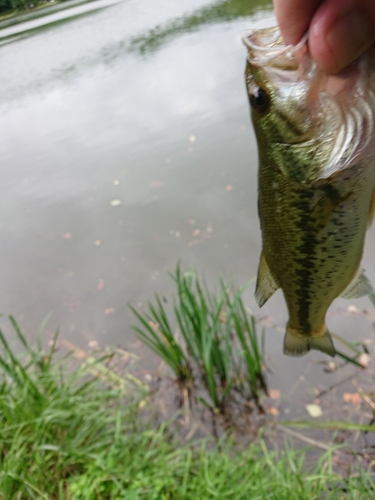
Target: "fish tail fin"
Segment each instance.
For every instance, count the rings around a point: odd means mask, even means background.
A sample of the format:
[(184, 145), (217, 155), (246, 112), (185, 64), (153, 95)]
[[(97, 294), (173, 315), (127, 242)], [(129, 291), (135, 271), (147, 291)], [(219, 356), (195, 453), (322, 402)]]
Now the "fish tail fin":
[(332, 357), (334, 357), (336, 353), (329, 330), (325, 327), (324, 335), (318, 337), (308, 336), (296, 336), (288, 324), (284, 340), (283, 351), (285, 355), (298, 357), (307, 354), (312, 349), (320, 351)]
[(299, 336), (295, 335), (292, 329), (287, 325), (286, 333), (284, 339), (283, 350), (284, 354), (289, 356), (298, 357), (302, 356), (308, 353), (310, 349), (310, 337), (306, 336), (307, 337)]
[(310, 348), (316, 350), (320, 351), (332, 357), (335, 357), (336, 351), (332, 339), (331, 335), (329, 331), (325, 325), (325, 331), (323, 336), (319, 337), (310, 337)]

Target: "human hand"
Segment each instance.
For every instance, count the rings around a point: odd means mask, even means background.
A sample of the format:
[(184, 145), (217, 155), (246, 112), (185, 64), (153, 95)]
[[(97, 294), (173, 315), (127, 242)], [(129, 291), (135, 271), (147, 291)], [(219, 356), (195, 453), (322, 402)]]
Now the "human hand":
[(375, 43), (375, 0), (274, 0), (275, 10), (280, 29), (286, 44), (295, 44), (299, 42), (305, 33), (309, 30), (309, 37), (308, 42), (311, 56), (324, 71), (334, 74), (346, 67)]

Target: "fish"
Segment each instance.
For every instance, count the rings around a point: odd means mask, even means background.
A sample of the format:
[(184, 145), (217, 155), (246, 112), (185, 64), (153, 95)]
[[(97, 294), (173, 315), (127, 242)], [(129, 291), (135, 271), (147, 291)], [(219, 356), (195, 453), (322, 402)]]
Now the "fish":
[(338, 75), (328, 75), (321, 71), (308, 53), (307, 35), (296, 47), (284, 44), (279, 28), (275, 26), (246, 32), (243, 39), (248, 51), (245, 75), (247, 91), (258, 148), (258, 210), (262, 235), (262, 250), (258, 269), (255, 296), (258, 304), (261, 308), (278, 289), (282, 289), (289, 315), (283, 346), (284, 355), (302, 356), (314, 349), (335, 357), (336, 350), (325, 322), (326, 313), (334, 299), (340, 296), (349, 299), (365, 296), (374, 291), (361, 265), (366, 231), (373, 221), (375, 205), (375, 54), (370, 50)]

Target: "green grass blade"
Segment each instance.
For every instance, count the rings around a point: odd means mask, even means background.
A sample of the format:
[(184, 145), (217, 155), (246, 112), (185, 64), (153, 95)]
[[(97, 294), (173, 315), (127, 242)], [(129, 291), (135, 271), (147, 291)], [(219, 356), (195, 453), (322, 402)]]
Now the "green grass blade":
[(17, 385), (21, 387), (28, 383), (28, 387), (33, 391), (34, 395), (41, 398), (42, 397), (38, 389), (28, 373), (14, 355), (7, 342), (3, 333), (0, 328), (0, 341), (4, 348), (8, 361), (3, 358), (0, 358), (0, 364), (7, 372), (17, 384)]
[(348, 342), (340, 336), (336, 334), (332, 333), (331, 332), (331, 336), (347, 347), (349, 349), (359, 355), (362, 354), (362, 351), (358, 350), (352, 343)]
[(366, 367), (360, 363), (354, 358), (352, 358), (341, 352), (336, 349), (336, 354), (343, 359), (348, 362), (362, 369), (365, 369)]
[(293, 427), (306, 428), (323, 429), (335, 431), (338, 430), (349, 430), (354, 431), (375, 432), (375, 426), (371, 425), (359, 424), (349, 422), (333, 421), (316, 421), (318, 420), (310, 421), (297, 420), (295, 421), (279, 421), (280, 425), (283, 425)]

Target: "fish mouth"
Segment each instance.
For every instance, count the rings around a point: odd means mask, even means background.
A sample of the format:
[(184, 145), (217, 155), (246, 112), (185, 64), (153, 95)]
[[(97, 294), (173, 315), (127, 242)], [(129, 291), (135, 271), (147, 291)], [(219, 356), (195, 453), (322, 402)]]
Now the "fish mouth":
[(308, 52), (307, 46), (308, 32), (297, 45), (286, 45), (283, 39), (279, 28), (276, 26), (267, 28), (254, 30), (250, 30), (244, 33), (242, 40), (245, 45), (248, 49), (248, 59), (250, 63), (256, 66), (266, 66), (281, 70), (294, 72), (299, 70), (305, 54)]
[(368, 52), (340, 73), (335, 75), (329, 75), (320, 70), (309, 54), (308, 45), (308, 32), (297, 45), (286, 45), (278, 27), (265, 28), (244, 32), (243, 41), (248, 50), (248, 60), (256, 80), (268, 82), (282, 101), (289, 91), (294, 93), (300, 92), (302, 108), (306, 108), (306, 114), (310, 114), (311, 122), (316, 125), (309, 130), (305, 136), (301, 136), (296, 142), (302, 143), (311, 138), (310, 132), (314, 134), (316, 140), (330, 145), (330, 153), (319, 177), (326, 178), (337, 170), (346, 169), (368, 155), (370, 151), (374, 154), (375, 146), (373, 139), (375, 128), (375, 49)]

